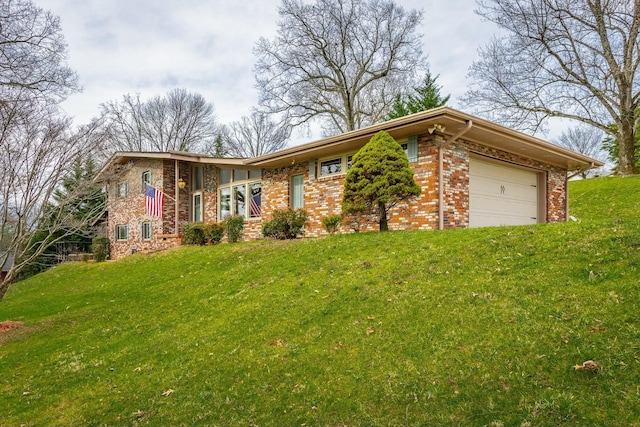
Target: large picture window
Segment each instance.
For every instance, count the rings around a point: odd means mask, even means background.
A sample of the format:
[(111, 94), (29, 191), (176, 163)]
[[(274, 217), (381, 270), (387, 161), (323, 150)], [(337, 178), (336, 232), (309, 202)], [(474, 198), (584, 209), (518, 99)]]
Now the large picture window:
[(220, 169), (219, 178), (220, 186), (218, 191), (219, 209), (219, 220), (223, 220), (230, 215), (240, 215), (246, 218), (261, 218), (261, 170), (233, 169)]

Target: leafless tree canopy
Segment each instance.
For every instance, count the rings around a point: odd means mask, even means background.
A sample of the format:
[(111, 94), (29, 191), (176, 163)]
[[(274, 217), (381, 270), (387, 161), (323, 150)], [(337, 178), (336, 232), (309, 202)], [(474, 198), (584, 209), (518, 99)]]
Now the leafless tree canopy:
[(77, 74), (66, 65), (67, 55), (67, 47), (62, 34), (58, 17), (37, 7), (29, 1), (17, 0), (0, 0), (0, 100), (7, 101), (15, 100), (19, 97), (43, 97), (55, 101), (60, 101), (77, 89)]
[(270, 119), (270, 114), (263, 112), (255, 111), (249, 117), (243, 116), (241, 120), (230, 124), (225, 130), (223, 138), (223, 143), (227, 149), (230, 156), (234, 157), (247, 158), (256, 157), (283, 149), (286, 145), (287, 141), (291, 134), (291, 126), (288, 120), (277, 123)]
[(175, 88), (163, 97), (157, 96), (145, 102), (141, 101), (139, 95), (125, 95), (121, 102), (109, 102), (102, 105), (105, 132), (109, 151), (166, 151), (170, 150), (200, 152), (205, 152), (208, 145), (212, 143), (218, 130), (213, 105), (205, 100), (202, 95)]
[[(6, 278), (0, 285), (0, 301), (7, 290), (10, 282), (20, 271), (59, 239), (83, 226), (101, 212), (87, 213), (87, 218), (71, 217), (64, 204), (71, 202), (75, 193), (54, 203), (52, 194), (59, 188), (61, 179), (69, 170), (78, 157), (88, 155), (92, 147), (90, 135), (94, 133), (94, 127), (87, 126), (75, 131), (71, 130), (70, 119), (61, 116), (58, 103), (77, 90), (77, 76), (66, 64), (66, 48), (57, 17), (36, 7), (29, 1), (0, 0), (0, 177), (0, 247), (5, 251), (0, 257), (1, 266), (10, 254), (15, 255), (15, 261)], [(43, 231), (46, 236), (43, 241), (35, 238), (37, 231)], [(80, 185), (76, 191), (80, 195), (88, 187)]]
[[(601, 130), (592, 126), (582, 125), (565, 130), (558, 139), (557, 144), (595, 159), (603, 161), (606, 160), (607, 155), (603, 150), (603, 139), (604, 135)], [(587, 178), (590, 172), (588, 170), (580, 173), (583, 178)]]
[(408, 12), (390, 0), (317, 0), (311, 5), (299, 0), (282, 0), (279, 12), (278, 34), (274, 40), (260, 39), (254, 50), (258, 58), (255, 70), (258, 87), (261, 92), (260, 103), (275, 113), (287, 112), (295, 126), (316, 118), (321, 119), (326, 134), (354, 130), (381, 120), (400, 88), (413, 80), (423, 60), (417, 27), (422, 22), (422, 13), (414, 10)]
[[(88, 125), (75, 132), (71, 131), (69, 118), (61, 118), (55, 108), (44, 109), (39, 105), (28, 106), (25, 102), (17, 103), (5, 103), (0, 110), (0, 174), (3, 178), (0, 187), (0, 246), (6, 249), (5, 257), (10, 253), (15, 254), (15, 263), (4, 283), (0, 283), (0, 301), (4, 295), (12, 279), (27, 265), (38, 257), (50, 246), (81, 229), (100, 215), (104, 209), (104, 205), (97, 205), (80, 219), (66, 206), (81, 197), (86, 197), (91, 185), (79, 185), (63, 199), (53, 202), (53, 196), (65, 174), (69, 173), (72, 164), (79, 158), (91, 154), (90, 134), (96, 130)], [(47, 231), (44, 241), (34, 238), (39, 230)], [(5, 261), (0, 258), (0, 265)]]
[(640, 63), (640, 0), (492, 0), (480, 2), (479, 14), (498, 25), (507, 35), (495, 39), (480, 52), (482, 58), (471, 67), (472, 88), (465, 97), (466, 104), (476, 106), (479, 112), (508, 125), (522, 129), (535, 130), (549, 117), (557, 116), (568, 117), (598, 128), (619, 140), (621, 149), (620, 173), (637, 173), (633, 160), (634, 138), (640, 104), (640, 84), (638, 68)]

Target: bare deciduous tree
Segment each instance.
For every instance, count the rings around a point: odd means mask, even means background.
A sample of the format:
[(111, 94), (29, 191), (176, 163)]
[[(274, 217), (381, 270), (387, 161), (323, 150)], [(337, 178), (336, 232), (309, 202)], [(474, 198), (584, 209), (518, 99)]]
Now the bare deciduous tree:
[(249, 117), (243, 116), (240, 121), (233, 122), (227, 127), (223, 133), (223, 142), (229, 153), (232, 157), (251, 158), (274, 152), (284, 148), (291, 133), (292, 128), (288, 120), (284, 120), (278, 123), (270, 119), (269, 114), (255, 110)]
[[(89, 134), (95, 131), (96, 127), (86, 126), (75, 132), (70, 131), (70, 119), (60, 117), (56, 109), (43, 110), (37, 103), (29, 109), (25, 102), (4, 105), (0, 110), (0, 174), (3, 178), (0, 187), (0, 244), (5, 250), (4, 259), (11, 253), (16, 259), (0, 287), (0, 301), (12, 281), (22, 269), (39, 257), (47, 248), (69, 235), (85, 229), (87, 223), (97, 218), (104, 211), (104, 204), (97, 204), (78, 217), (76, 209), (71, 209), (69, 205), (80, 199), (95, 193), (95, 188), (90, 185), (80, 185), (54, 201), (54, 194), (78, 157), (87, 155), (91, 149)], [(44, 239), (35, 238), (39, 231), (44, 231)], [(0, 265), (6, 260), (0, 258)]]
[[(581, 125), (566, 130), (561, 134), (556, 143), (562, 146), (597, 160), (605, 161), (607, 156), (603, 149), (603, 132), (599, 129), (591, 126)], [(580, 171), (581, 178), (587, 178), (592, 170)]]
[[(70, 169), (77, 156), (86, 154), (91, 147), (89, 135), (95, 130), (95, 126), (87, 126), (76, 132), (71, 131), (69, 118), (63, 118), (57, 104), (77, 89), (77, 74), (66, 65), (67, 50), (57, 17), (25, 0), (0, 0), (0, 177), (0, 246), (4, 251), (0, 257), (0, 265), (4, 265), (7, 257), (14, 256), (15, 260), (6, 277), (0, 284), (0, 301), (4, 296), (10, 283), (22, 269), (68, 232), (73, 232), (84, 218), (70, 218), (64, 206), (70, 201), (62, 198), (53, 204), (53, 194), (59, 187), (62, 178)], [(44, 231), (45, 238), (37, 243), (35, 237), (38, 231)], [(78, 186), (77, 192), (87, 191), (85, 186)]]
[(139, 95), (124, 95), (121, 103), (111, 101), (102, 105), (105, 132), (109, 148), (113, 151), (166, 151), (170, 150), (200, 152), (204, 152), (214, 139), (218, 131), (213, 104), (207, 102), (202, 95), (181, 89), (170, 90), (165, 97), (156, 96), (147, 101), (142, 102)]
[(640, 0), (492, 0), (480, 3), (479, 14), (500, 27), (507, 34), (495, 39), (480, 52), (482, 59), (473, 64), (470, 72), (473, 88), (466, 96), (465, 101), (468, 105), (475, 105), (479, 111), (500, 122), (523, 129), (536, 130), (549, 117), (559, 116), (577, 120), (600, 129), (620, 141), (620, 157), (619, 174), (638, 173), (634, 161), (634, 134), (639, 117), (640, 99), (640, 35)]
[(282, 0), (279, 10), (278, 34), (273, 42), (261, 37), (254, 50), (258, 58), (255, 71), (260, 94), (260, 103), (272, 112), (289, 114), (294, 125), (305, 123), (315, 118), (321, 119), (326, 134), (354, 130), (381, 120), (402, 86), (413, 81), (420, 66), (424, 63), (417, 29), (422, 20), (422, 13), (414, 10), (406, 11), (391, 0), (317, 0), (311, 5), (298, 0)]
[(38, 97), (59, 102), (78, 89), (77, 74), (66, 65), (67, 55), (67, 47), (61, 31), (59, 18), (49, 12), (35, 6), (30, 0), (0, 0), (0, 101), (7, 102), (14, 101), (21, 97)]

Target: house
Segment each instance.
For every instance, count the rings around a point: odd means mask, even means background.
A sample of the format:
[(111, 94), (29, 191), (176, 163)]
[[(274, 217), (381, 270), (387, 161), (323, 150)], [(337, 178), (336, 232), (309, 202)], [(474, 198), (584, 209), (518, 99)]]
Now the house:
[[(569, 173), (601, 166), (601, 162), (525, 134), (447, 107), (441, 107), (251, 159), (221, 159), (181, 152), (146, 153), (140, 152), (121, 152), (114, 154), (97, 177), (106, 183), (108, 194), (108, 228), (111, 241), (111, 258), (119, 258), (133, 252), (169, 248), (180, 244), (180, 225), (190, 221), (219, 222), (232, 213), (245, 216), (244, 239), (261, 238), (261, 224), (275, 210), (289, 207), (306, 209), (309, 217), (304, 236), (319, 236), (326, 234), (321, 221), (323, 217), (340, 212), (343, 183), (353, 155), (378, 131), (385, 130), (400, 143), (407, 154), (416, 181), (423, 189), (417, 200), (392, 209), (388, 227), (393, 230), (428, 230), (505, 225), (518, 225), (565, 221), (568, 215), (567, 182)], [(165, 193), (162, 218), (145, 215), (145, 189), (147, 183)], [(375, 229), (377, 224), (368, 224), (365, 229)]]
[(14, 253), (8, 253), (4, 251), (0, 251), (0, 283), (4, 281), (9, 271), (14, 263)]

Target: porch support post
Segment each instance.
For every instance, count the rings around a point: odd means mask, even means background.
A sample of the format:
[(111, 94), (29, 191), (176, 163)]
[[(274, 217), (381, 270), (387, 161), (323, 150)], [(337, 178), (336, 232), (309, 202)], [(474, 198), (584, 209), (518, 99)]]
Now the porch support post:
[(179, 163), (177, 159), (175, 161), (175, 181), (174, 185), (175, 193), (175, 234), (178, 235), (180, 234), (179, 229)]

